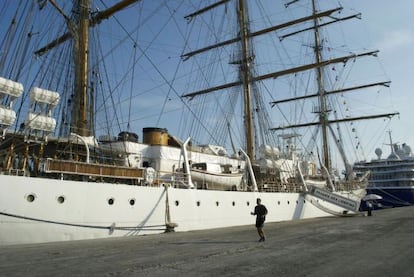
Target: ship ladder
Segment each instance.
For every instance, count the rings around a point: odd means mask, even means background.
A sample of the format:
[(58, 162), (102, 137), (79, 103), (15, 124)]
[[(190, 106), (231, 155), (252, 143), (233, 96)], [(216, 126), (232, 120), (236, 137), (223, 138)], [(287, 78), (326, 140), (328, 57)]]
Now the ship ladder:
[(319, 209), (325, 212), (334, 216), (343, 217), (350, 217), (360, 215), (362, 215), (363, 214), (359, 212), (349, 213), (346, 211), (345, 210), (342, 212), (332, 210), (318, 202), (315, 196), (312, 195), (307, 192), (305, 192), (304, 198), (313, 205)]

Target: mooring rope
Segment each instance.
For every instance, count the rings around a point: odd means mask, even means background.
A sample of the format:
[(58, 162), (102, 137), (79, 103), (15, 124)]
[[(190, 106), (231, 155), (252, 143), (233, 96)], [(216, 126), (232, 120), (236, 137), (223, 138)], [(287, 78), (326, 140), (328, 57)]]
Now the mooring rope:
[[(48, 220), (30, 217), (17, 215), (3, 212), (0, 212), (0, 215), (16, 218), (40, 222), (47, 223), (62, 225), (74, 227), (90, 228), (99, 229), (106, 229), (111, 231), (116, 230), (137, 230), (160, 231), (165, 230), (165, 226), (166, 225), (158, 225), (138, 226), (133, 226), (129, 227), (127, 226), (121, 227), (116, 227), (113, 223), (109, 226), (90, 225), (84, 224), (67, 223), (63, 222)], [(160, 228), (160, 227), (164, 227), (164, 228)]]

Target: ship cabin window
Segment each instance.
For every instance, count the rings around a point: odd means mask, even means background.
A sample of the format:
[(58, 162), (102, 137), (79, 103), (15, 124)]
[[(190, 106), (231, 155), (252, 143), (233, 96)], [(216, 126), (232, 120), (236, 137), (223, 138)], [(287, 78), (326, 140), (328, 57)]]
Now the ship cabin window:
[[(230, 169), (224, 169), (226, 168), (218, 164), (196, 163), (195, 163), (191, 165), (191, 168), (204, 171), (207, 171), (221, 173), (230, 173), (232, 172), (228, 170)], [(232, 166), (230, 165), (229, 165), (230, 167)]]
[(223, 165), (221, 166), (222, 170), (222, 173), (228, 173), (226, 174), (232, 173), (232, 165), (230, 164), (225, 164), (227, 165)]
[(277, 170), (273, 168), (270, 168), (269, 170), (269, 174), (272, 175), (276, 175), (277, 174)]
[(278, 205), (280, 205), (280, 201), (278, 201)]
[(108, 198), (108, 203), (109, 205), (113, 205), (114, 203), (114, 198), (110, 198), (109, 200)]
[(150, 167), (150, 163), (147, 161), (143, 161), (143, 167), (146, 168)]
[(217, 200), (216, 202), (216, 206), (219, 206), (219, 202)]
[(135, 205), (135, 199), (130, 199), (129, 202), (130, 205), (133, 206)]
[(200, 204), (200, 201), (198, 201), (196, 202), (197, 206), (200, 206), (201, 202)]
[(205, 163), (194, 163), (194, 165), (193, 163), (191, 167), (194, 169), (203, 170), (205, 170), (203, 171), (207, 170), (207, 164)]
[(250, 202), (248, 200), (246, 204), (247, 204), (248, 207), (250, 204)]
[(232, 204), (232, 206), (235, 206), (235, 201), (233, 201)]
[(176, 207), (177, 206), (179, 206), (179, 201), (177, 199), (175, 202)]

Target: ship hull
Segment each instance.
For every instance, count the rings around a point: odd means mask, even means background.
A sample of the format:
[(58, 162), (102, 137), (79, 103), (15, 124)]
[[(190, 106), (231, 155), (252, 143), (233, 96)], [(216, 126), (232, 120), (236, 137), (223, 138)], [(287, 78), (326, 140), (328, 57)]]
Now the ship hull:
[(382, 188), (367, 188), (367, 194), (375, 194), (380, 196), (383, 198), (380, 200), (376, 200), (384, 207), (400, 207), (410, 205), (414, 205), (414, 187), (384, 187)]
[[(0, 245), (6, 245), (116, 237), (153, 234), (165, 232), (167, 223), (176, 223), (175, 231), (188, 231), (254, 224), (254, 219), (249, 213), (254, 209), (256, 197), (260, 197), (269, 210), (267, 221), (274, 222), (318, 217), (331, 216), (331, 214), (318, 208), (301, 193), (267, 193), (232, 191), (222, 191), (154, 187), (50, 179), (19, 176), (0, 175)], [(343, 209), (322, 200), (312, 199), (321, 203), (329, 209), (341, 213)]]

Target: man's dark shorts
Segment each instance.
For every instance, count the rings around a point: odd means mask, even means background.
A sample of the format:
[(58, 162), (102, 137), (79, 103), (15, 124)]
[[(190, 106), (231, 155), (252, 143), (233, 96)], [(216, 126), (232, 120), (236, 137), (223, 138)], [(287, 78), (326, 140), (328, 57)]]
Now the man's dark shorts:
[(263, 217), (258, 217), (260, 218), (256, 219), (256, 228), (263, 228), (265, 220), (265, 218)]

